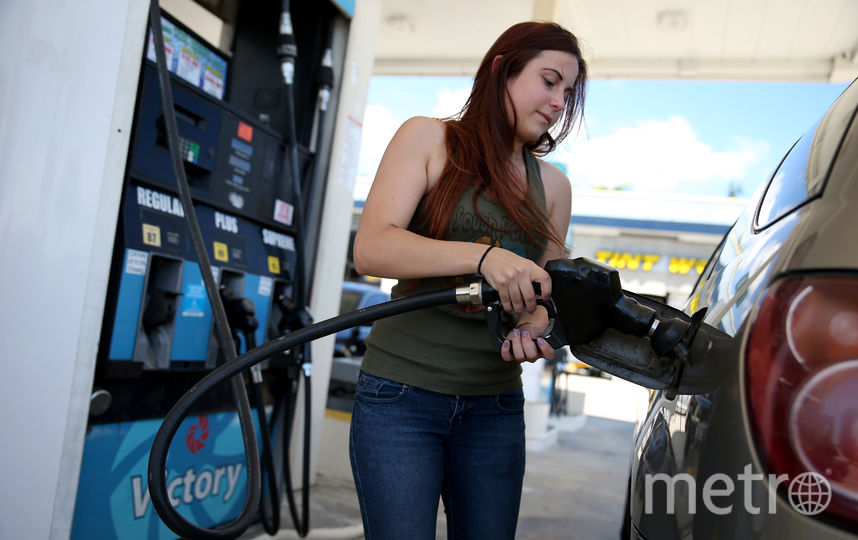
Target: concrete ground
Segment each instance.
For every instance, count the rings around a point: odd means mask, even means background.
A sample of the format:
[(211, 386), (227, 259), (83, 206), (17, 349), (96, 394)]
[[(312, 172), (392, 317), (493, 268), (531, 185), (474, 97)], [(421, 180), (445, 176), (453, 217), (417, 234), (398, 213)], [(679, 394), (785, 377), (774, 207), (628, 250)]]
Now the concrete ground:
[[(623, 515), (627, 473), (635, 422), (646, 410), (648, 391), (621, 380), (570, 374), (564, 383), (577, 414), (549, 417), (547, 435), (528, 445), (527, 464), (516, 540), (614, 540), (618, 538)], [(311, 489), (310, 538), (363, 538), (359, 508), (351, 478), (342, 464), (323, 467), (320, 463), (315, 483)], [(283, 528), (275, 539), (297, 538), (287, 509), (283, 516)], [(437, 539), (446, 539), (443, 509), (439, 513)], [(256, 529), (251, 529), (242, 537), (257, 540), (271, 537)], [(342, 439), (342, 425), (335, 436)]]

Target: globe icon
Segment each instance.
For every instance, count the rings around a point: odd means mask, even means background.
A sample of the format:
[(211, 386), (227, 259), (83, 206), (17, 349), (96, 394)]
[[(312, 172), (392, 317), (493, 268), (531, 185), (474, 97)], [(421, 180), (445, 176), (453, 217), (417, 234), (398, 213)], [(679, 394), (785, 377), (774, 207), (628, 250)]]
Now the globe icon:
[(832, 493), (831, 485), (825, 477), (818, 473), (812, 472), (804, 472), (795, 477), (789, 484), (788, 493), (790, 503), (795, 510), (802, 514), (810, 516), (819, 514), (825, 510), (831, 501)]

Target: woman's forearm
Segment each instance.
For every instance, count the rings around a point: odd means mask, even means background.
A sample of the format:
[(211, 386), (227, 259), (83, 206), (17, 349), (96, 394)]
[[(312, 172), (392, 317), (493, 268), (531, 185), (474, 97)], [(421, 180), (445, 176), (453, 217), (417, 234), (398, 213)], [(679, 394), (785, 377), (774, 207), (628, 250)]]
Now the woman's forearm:
[(356, 235), (353, 254), (355, 266), (359, 274), (398, 279), (411, 279), (438, 276), (450, 276), (476, 273), (479, 260), (488, 246), (474, 243), (431, 239), (397, 227), (388, 227), (381, 231), (361, 231)]

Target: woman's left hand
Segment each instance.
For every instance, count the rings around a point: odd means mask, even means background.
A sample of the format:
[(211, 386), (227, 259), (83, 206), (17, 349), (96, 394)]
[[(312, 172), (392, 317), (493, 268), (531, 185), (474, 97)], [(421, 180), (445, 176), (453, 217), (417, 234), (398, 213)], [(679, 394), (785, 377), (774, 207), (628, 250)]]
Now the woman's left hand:
[(529, 362), (534, 362), (540, 358), (544, 358), (548, 361), (555, 359), (555, 352), (551, 345), (541, 337), (546, 327), (524, 322), (518, 326), (509, 333), (501, 349), (501, 355), (504, 361)]

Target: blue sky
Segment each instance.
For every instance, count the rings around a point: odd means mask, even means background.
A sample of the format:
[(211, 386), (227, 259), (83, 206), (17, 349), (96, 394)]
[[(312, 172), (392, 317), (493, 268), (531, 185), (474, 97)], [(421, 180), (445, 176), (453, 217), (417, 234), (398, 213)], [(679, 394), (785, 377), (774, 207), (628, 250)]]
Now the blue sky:
[[(739, 187), (741, 196), (750, 196), (758, 184), (768, 176), (795, 140), (817, 120), (848, 84), (625, 80), (589, 80), (585, 110), (586, 128), (570, 136), (560, 148), (546, 158), (561, 165), (566, 171), (574, 188), (610, 187), (655, 193), (672, 193), (726, 196), (732, 183)], [(457, 112), (468, 95), (472, 79), (465, 77), (402, 77), (378, 76), (371, 79), (364, 122), (355, 198), (363, 199), (387, 142), (401, 123), (412, 115), (446, 116)]]

